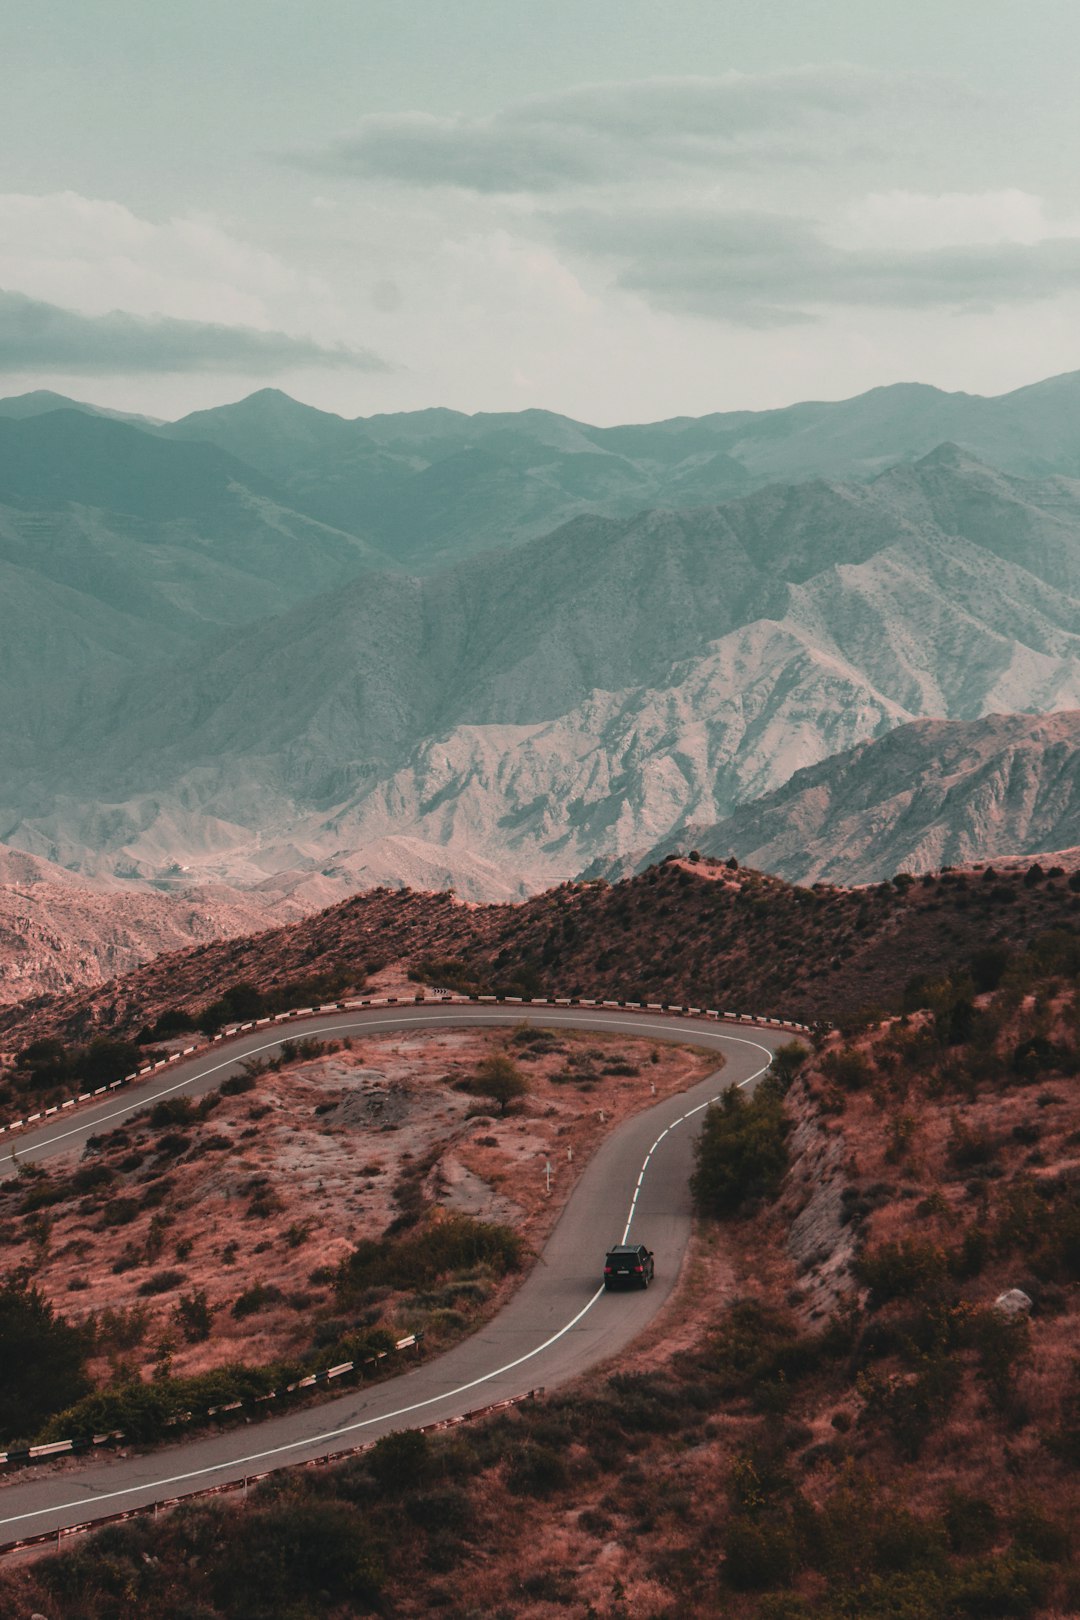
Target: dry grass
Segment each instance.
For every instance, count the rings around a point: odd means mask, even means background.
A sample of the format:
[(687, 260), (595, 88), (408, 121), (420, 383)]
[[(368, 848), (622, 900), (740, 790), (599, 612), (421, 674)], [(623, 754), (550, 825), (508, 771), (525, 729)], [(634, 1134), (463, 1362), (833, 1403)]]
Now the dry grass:
[[(307, 1350), (319, 1318), (333, 1314), (333, 1289), (322, 1277), (364, 1237), (379, 1237), (400, 1212), (401, 1185), (418, 1178), (427, 1204), (511, 1225), (537, 1248), (598, 1144), (623, 1119), (660, 1096), (685, 1089), (716, 1066), (714, 1057), (664, 1043), (560, 1033), (548, 1051), (514, 1044), (513, 1037), (474, 1028), (373, 1036), (359, 1045), (258, 1075), (254, 1090), (226, 1098), (197, 1124), (153, 1127), (144, 1113), (84, 1157), (79, 1168), (108, 1167), (112, 1182), (19, 1216), (43, 1185), (32, 1178), (11, 1186), (0, 1206), (9, 1272), (25, 1266), (51, 1302), (72, 1321), (139, 1311), (146, 1317), (137, 1345), (105, 1346), (91, 1370), (104, 1380), (122, 1363), (148, 1377), (164, 1355), (176, 1374), (196, 1373), (235, 1360), (261, 1364)], [(529, 1079), (530, 1094), (503, 1119), (487, 1113), (485, 1102), (457, 1088), (492, 1051), (510, 1049)], [(189, 1343), (175, 1314), (178, 1298), (203, 1290), (213, 1314), (209, 1338)], [(233, 1315), (235, 1300), (260, 1282), (281, 1296), (248, 1315)], [(162, 1201), (120, 1225), (107, 1224), (122, 1199), (141, 1203), (156, 1192)], [(384, 1321), (411, 1328), (407, 1300), (390, 1297), (378, 1304)], [(160, 1295), (142, 1291), (162, 1273), (175, 1275)], [(74, 1161), (50, 1171), (50, 1182), (60, 1183), (77, 1169)], [(550, 1195), (542, 1168), (549, 1158), (555, 1171)], [(634, 1069), (632, 1074), (605, 1073), (612, 1066)], [(166, 1151), (180, 1137), (181, 1152)]]

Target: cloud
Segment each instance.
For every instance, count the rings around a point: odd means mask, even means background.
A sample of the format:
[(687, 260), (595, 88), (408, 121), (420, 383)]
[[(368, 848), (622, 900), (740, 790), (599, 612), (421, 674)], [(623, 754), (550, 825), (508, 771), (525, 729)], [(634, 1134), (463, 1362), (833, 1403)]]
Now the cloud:
[(1080, 237), (1058, 236), (1036, 241), (963, 242), (929, 249), (849, 248), (831, 243), (813, 221), (757, 212), (727, 213), (695, 207), (628, 211), (573, 210), (550, 214), (549, 221), (562, 247), (613, 263), (617, 286), (643, 296), (652, 307), (669, 312), (721, 318), (749, 326), (771, 326), (808, 320), (827, 306), (886, 306), (891, 308), (973, 310), (1048, 298), (1080, 288)]
[(299, 367), (349, 367), (370, 371), (387, 371), (386, 363), (369, 351), (322, 344), (282, 332), (168, 317), (148, 317), (117, 311), (99, 315), (86, 315), (10, 291), (0, 291), (0, 371), (117, 374), (223, 371), (262, 375)]
[(883, 74), (852, 66), (832, 66), (755, 75), (732, 72), (717, 78), (654, 78), (640, 81), (585, 85), (519, 102), (486, 117), (439, 117), (417, 112), (367, 116), (352, 134), (302, 161), (321, 170), (414, 186), (462, 188), (480, 193), (546, 193), (586, 185), (635, 182), (681, 171), (716, 171), (773, 159), (802, 164), (848, 147), (856, 138), (851, 117), (892, 107), (916, 112), (920, 103), (941, 93), (934, 80)]
[(287, 262), (263, 247), (237, 237), (210, 216), (182, 215), (151, 221), (118, 202), (69, 192), (42, 194), (0, 193), (0, 285), (87, 315), (104, 315), (118, 308), (148, 318), (166, 315), (176, 319), (263, 330), (293, 330), (298, 320), (331, 347), (342, 317), (332, 290), (322, 274)]
[(1048, 216), (1046, 202), (1041, 196), (1015, 188), (974, 192), (947, 191), (926, 193), (900, 189), (871, 193), (855, 201), (838, 223), (844, 247), (927, 249), (1005, 242), (1033, 245), (1049, 237), (1079, 234), (1074, 226), (1057, 224)]

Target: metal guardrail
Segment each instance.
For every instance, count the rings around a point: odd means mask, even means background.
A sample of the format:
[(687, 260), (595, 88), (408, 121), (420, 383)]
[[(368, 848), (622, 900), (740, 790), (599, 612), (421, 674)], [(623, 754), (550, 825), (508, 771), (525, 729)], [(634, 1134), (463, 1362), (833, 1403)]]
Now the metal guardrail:
[[(333, 1380), (378, 1364), (389, 1355), (421, 1346), (423, 1332), (410, 1335), (396, 1342), (392, 1351), (384, 1350), (358, 1361), (349, 1361), (305, 1376), (286, 1385), (281, 1389), (254, 1396), (244, 1397), (200, 1410), (176, 1414), (164, 1420), (164, 1426), (169, 1427), (213, 1417), (278, 1400), (304, 1389), (325, 1385)], [(98, 1446), (126, 1440), (125, 1432), (117, 1430), (95, 1435), (78, 1437), (0, 1453), (0, 1463), (19, 1465), (52, 1458), (58, 1455), (74, 1453), (81, 1454)]]
[[(54, 1546), (58, 1551), (66, 1540), (106, 1526), (171, 1510), (180, 1504), (241, 1491), (246, 1495), (249, 1487), (283, 1471), (295, 1472), (300, 1470), (328, 1466), (365, 1453), (379, 1443), (375, 1439), (342, 1451), (329, 1452), (301, 1462), (247, 1476), (176, 1497), (165, 1498), (134, 1508), (96, 1517), (0, 1545), (0, 1557), (36, 1547)], [(533, 1399), (544, 1393), (544, 1386), (539, 1386), (521, 1395), (510, 1397), (447, 1419), (439, 1420), (420, 1427), (419, 1432), (427, 1434), (442, 1431)]]
[(188, 1046), (110, 1083), (79, 1094), (26, 1117), (0, 1125), (0, 1136), (29, 1128), (79, 1104), (91, 1102), (118, 1089), (145, 1080), (183, 1058), (212, 1049), (216, 1044), (252, 1030), (301, 1018), (351, 1010), (432, 1003), (466, 1005), (473, 1003), (498, 1005), (576, 1007), (597, 1009), (657, 1012), (672, 1016), (695, 1016), (727, 1023), (746, 1023), (788, 1029), (796, 1033), (810, 1034), (810, 1026), (798, 1022), (756, 1015), (662, 1003), (644, 1003), (621, 1000), (598, 1000), (580, 997), (534, 997), (479, 994), (465, 995), (443, 992), (431, 997), (421, 993), (411, 997), (359, 998), (308, 1008), (292, 1009), (277, 1014), (224, 1027), (204, 1042)]

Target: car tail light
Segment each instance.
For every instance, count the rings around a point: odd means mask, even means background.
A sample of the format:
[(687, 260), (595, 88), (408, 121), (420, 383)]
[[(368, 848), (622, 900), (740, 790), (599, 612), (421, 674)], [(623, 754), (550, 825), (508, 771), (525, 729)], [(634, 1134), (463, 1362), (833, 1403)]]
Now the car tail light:
[(642, 1273), (643, 1269), (642, 1265), (638, 1264), (633, 1268), (636, 1273)]
[(605, 1266), (604, 1271), (604, 1275), (611, 1275), (613, 1272), (613, 1268), (609, 1266)]

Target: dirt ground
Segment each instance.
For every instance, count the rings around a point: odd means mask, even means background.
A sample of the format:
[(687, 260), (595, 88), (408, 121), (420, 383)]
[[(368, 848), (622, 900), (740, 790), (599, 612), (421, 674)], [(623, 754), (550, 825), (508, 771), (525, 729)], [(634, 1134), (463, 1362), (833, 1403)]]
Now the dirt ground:
[[(121, 1372), (188, 1374), (233, 1362), (266, 1363), (308, 1351), (321, 1323), (334, 1316), (331, 1270), (361, 1238), (379, 1238), (417, 1192), (430, 1206), (510, 1225), (538, 1249), (581, 1172), (607, 1132), (657, 1098), (684, 1090), (718, 1065), (715, 1057), (671, 1044), (560, 1031), (543, 1038), (524, 1026), (520, 1031), (430, 1030), (374, 1036), (256, 1076), (252, 1090), (226, 1097), (203, 1119), (153, 1125), (145, 1113), (52, 1174), (50, 1185), (65, 1183), (65, 1197), (50, 1205), (30, 1178), (13, 1186), (0, 1207), (7, 1272), (27, 1267), (38, 1287), (70, 1321), (98, 1320), (100, 1352), (90, 1370), (102, 1383)], [(499, 1303), (512, 1282), (474, 1294), (433, 1323), (424, 1304), (403, 1296), (375, 1302), (370, 1322), (403, 1334), (421, 1328), (438, 1343)], [(497, 1105), (458, 1088), (488, 1056), (506, 1050), (528, 1079), (529, 1092), (501, 1117)], [(178, 1301), (203, 1293), (212, 1317), (208, 1337), (189, 1343)], [(90, 1183), (101, 1165), (113, 1173), (106, 1186)]]

